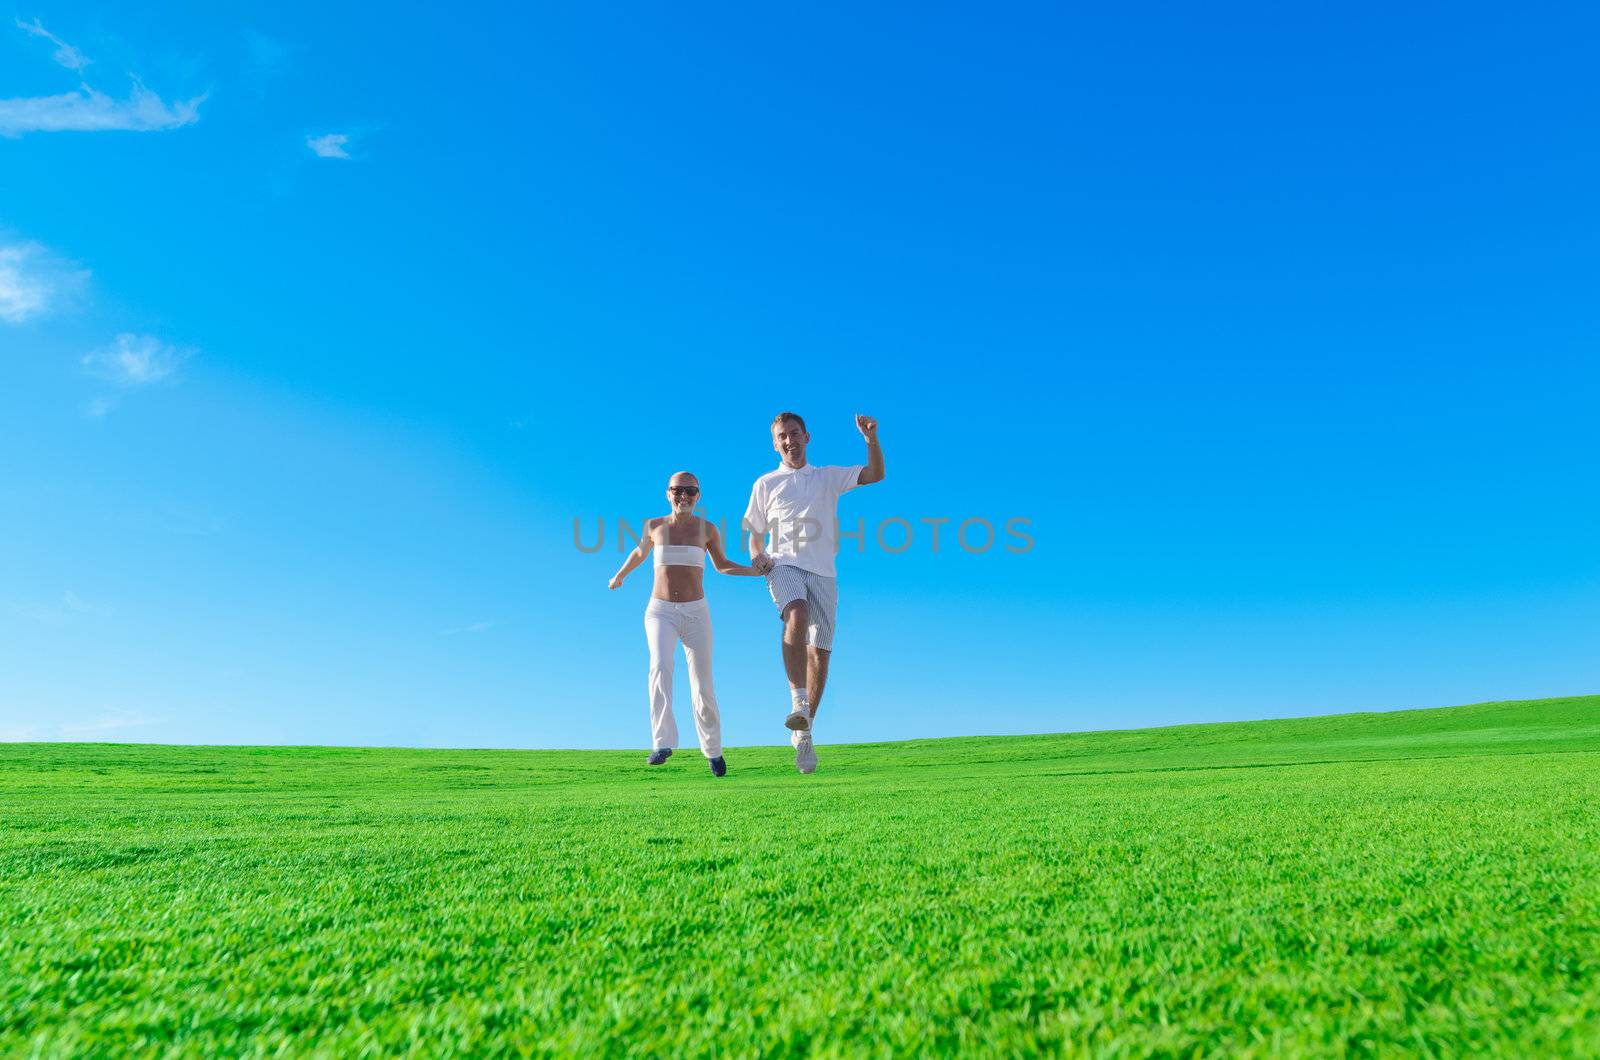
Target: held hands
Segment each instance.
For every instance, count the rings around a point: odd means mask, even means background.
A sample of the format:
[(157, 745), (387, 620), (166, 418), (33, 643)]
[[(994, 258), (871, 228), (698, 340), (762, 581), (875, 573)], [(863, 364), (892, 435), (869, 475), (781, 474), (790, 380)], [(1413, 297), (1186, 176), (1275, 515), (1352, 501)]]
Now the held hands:
[(770, 555), (763, 553), (753, 557), (750, 567), (754, 574), (763, 576), (771, 571), (774, 565), (773, 561)]
[(875, 418), (862, 414), (857, 414), (855, 418), (856, 426), (868, 444), (874, 444), (877, 440), (878, 423)]

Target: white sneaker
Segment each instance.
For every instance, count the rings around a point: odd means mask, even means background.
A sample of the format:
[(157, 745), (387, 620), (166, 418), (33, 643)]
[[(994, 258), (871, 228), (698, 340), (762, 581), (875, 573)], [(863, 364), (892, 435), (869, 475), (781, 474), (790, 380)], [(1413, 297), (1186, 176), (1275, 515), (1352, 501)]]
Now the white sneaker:
[(796, 750), (796, 757), (795, 762), (797, 770), (802, 774), (810, 774), (816, 771), (818, 763), (811, 732), (795, 733), (792, 738), (792, 742)]
[(803, 732), (810, 729), (810, 719), (808, 713), (804, 709), (797, 707), (786, 717), (784, 724), (788, 729), (798, 732)]

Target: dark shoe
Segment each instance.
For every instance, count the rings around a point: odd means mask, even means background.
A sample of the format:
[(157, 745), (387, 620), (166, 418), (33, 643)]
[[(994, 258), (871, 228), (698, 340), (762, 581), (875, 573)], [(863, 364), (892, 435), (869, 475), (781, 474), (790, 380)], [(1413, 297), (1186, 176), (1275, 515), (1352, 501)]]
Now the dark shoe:
[(662, 764), (672, 755), (672, 748), (661, 748), (654, 750), (647, 760), (647, 764), (651, 766), (657, 766)]
[(715, 777), (721, 777), (725, 775), (727, 769), (725, 761), (722, 756), (709, 759), (710, 770)]

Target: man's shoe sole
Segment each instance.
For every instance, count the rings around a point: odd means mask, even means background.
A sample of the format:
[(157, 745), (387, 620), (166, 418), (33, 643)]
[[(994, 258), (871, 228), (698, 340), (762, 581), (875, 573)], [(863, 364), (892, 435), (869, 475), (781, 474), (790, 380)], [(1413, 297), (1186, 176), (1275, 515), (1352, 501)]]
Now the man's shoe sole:
[(790, 714), (785, 720), (785, 725), (788, 729), (801, 732), (808, 731), (810, 727), (810, 720), (808, 716), (802, 712), (796, 711)]

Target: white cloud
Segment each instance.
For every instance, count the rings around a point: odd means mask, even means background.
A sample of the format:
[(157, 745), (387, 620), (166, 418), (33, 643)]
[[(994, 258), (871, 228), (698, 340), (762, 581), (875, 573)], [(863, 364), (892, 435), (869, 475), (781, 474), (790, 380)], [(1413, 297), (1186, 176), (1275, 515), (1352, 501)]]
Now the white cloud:
[(325, 158), (348, 159), (352, 158), (344, 148), (350, 138), (345, 134), (332, 133), (317, 137), (307, 137), (307, 145), (317, 156)]
[(124, 100), (114, 99), (84, 84), (77, 91), (46, 97), (0, 99), (0, 136), (14, 138), (30, 132), (81, 131), (159, 131), (188, 125), (198, 120), (198, 109), (207, 97), (203, 94), (186, 101), (169, 104), (136, 80), (130, 97)]
[(139, 711), (123, 709), (109, 709), (99, 714), (79, 720), (48, 724), (0, 725), (0, 742), (63, 742), (92, 741), (123, 730), (158, 724), (168, 720)]
[(115, 395), (103, 395), (92, 399), (84, 406), (84, 415), (91, 419), (100, 419), (116, 408), (120, 401)]
[(12, 324), (20, 324), (53, 311), (81, 291), (90, 274), (73, 263), (56, 258), (37, 242), (0, 243), (0, 321)]
[(205, 509), (173, 505), (161, 505), (147, 510), (136, 518), (140, 525), (151, 530), (182, 536), (208, 536), (221, 532), (227, 524), (222, 516)]
[(277, 70), (286, 64), (290, 57), (290, 49), (282, 42), (251, 27), (245, 27), (243, 34), (249, 66), (258, 74), (266, 74)]
[(60, 599), (48, 604), (11, 604), (9, 610), (14, 614), (45, 625), (56, 626), (66, 625), (79, 616), (103, 617), (111, 614), (110, 608), (87, 602), (70, 589), (65, 591)]
[[(123, 130), (128, 131), (155, 131), (180, 127), (197, 121), (205, 95), (169, 104), (147, 88), (135, 74), (131, 93), (127, 99), (115, 99), (83, 82), (77, 90), (52, 96), (0, 99), (0, 136), (14, 138), (30, 132)], [(91, 63), (82, 53), (47, 30), (38, 19), (28, 24), (17, 17), (16, 25), (30, 35), (44, 39), (58, 46), (53, 56), (57, 63), (71, 70), (81, 71)]]
[(105, 615), (110, 613), (109, 609), (98, 605), (89, 604), (70, 589), (65, 591), (63, 599), (64, 604), (67, 608), (76, 613), (84, 613), (98, 615)]
[(140, 712), (123, 710), (110, 710), (96, 717), (79, 722), (62, 723), (58, 727), (61, 740), (73, 740), (156, 723), (161, 719)]
[[(194, 350), (173, 345), (154, 336), (122, 333), (109, 345), (84, 356), (81, 362), (88, 371), (97, 377), (124, 387), (144, 386), (172, 377), (183, 362), (193, 355)], [(90, 415), (102, 415), (115, 405), (113, 401), (96, 413), (91, 409)]]
[(67, 69), (81, 71), (92, 62), (76, 48), (62, 40), (47, 30), (37, 18), (31, 23), (26, 23), (17, 17), (16, 22), (17, 27), (33, 36), (44, 39), (56, 45), (57, 49), (52, 56), (56, 62)]

